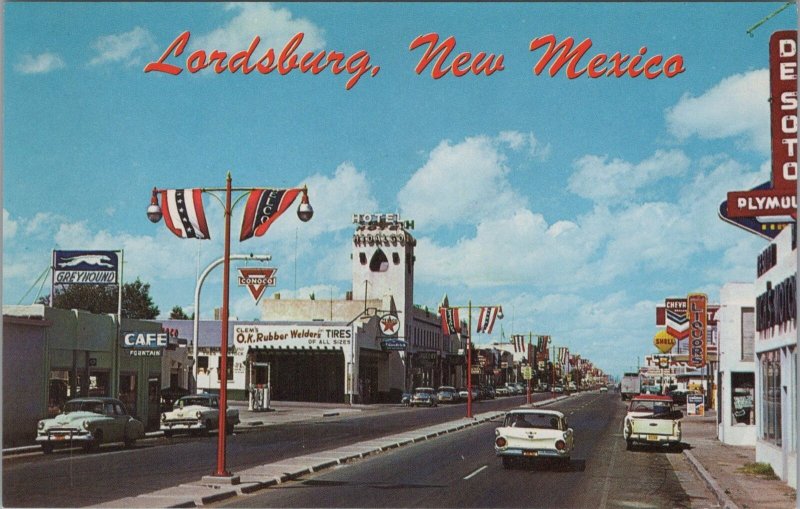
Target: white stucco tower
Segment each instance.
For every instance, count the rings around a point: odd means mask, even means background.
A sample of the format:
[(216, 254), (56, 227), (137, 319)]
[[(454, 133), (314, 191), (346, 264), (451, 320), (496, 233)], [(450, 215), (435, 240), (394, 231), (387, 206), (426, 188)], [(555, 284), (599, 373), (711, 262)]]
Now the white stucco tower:
[(353, 221), (357, 225), (352, 240), (352, 275), (353, 300), (363, 300), (372, 301), (390, 296), (394, 299), (400, 323), (401, 339), (409, 337), (409, 320), (413, 306), (413, 289), (415, 257), (414, 252), (416, 241), (408, 230), (413, 229), (413, 221), (401, 221), (398, 214), (354, 214)]

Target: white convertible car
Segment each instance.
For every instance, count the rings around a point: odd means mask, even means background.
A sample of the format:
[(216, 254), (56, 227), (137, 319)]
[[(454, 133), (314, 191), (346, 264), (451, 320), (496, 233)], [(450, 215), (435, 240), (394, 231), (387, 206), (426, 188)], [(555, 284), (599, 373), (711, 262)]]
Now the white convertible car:
[(564, 413), (552, 410), (530, 409), (518, 409), (507, 412), (502, 427), (496, 428), (495, 447), (496, 455), (501, 456), (504, 468), (510, 468), (515, 460), (545, 458), (557, 459), (565, 464), (569, 463), (574, 441), (573, 429), (569, 428)]
[[(217, 429), (219, 421), (219, 399), (217, 395), (209, 394), (196, 394), (182, 397), (175, 402), (173, 410), (162, 414), (160, 428), (167, 438), (178, 432), (205, 434), (212, 430)], [(226, 427), (226, 433), (232, 433), (234, 426), (240, 422), (238, 409), (229, 408), (227, 412)]]

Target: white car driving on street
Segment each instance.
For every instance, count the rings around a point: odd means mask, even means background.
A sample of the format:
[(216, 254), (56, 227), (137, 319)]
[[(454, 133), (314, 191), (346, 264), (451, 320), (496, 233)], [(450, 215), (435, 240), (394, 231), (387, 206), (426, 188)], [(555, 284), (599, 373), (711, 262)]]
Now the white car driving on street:
[(569, 463), (574, 444), (574, 431), (568, 427), (566, 418), (563, 413), (553, 410), (531, 409), (518, 409), (507, 412), (502, 425), (495, 430), (495, 449), (496, 455), (501, 457), (504, 468), (509, 468), (518, 460), (546, 458), (556, 459), (565, 464)]

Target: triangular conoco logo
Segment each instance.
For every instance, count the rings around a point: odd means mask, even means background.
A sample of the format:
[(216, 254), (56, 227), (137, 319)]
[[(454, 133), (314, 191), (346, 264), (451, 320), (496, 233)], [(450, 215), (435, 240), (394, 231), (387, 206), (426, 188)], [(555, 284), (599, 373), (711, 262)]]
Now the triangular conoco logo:
[(275, 278), (276, 268), (238, 268), (239, 275), (238, 280), (239, 286), (247, 286), (255, 301), (258, 302), (267, 286), (275, 286)]

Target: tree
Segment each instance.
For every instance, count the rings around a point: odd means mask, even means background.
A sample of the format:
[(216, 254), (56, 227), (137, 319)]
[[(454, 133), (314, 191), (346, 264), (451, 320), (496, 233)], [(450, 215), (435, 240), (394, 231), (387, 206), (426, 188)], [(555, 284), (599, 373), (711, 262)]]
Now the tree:
[[(118, 294), (116, 285), (92, 285), (75, 284), (62, 286), (56, 290), (53, 307), (63, 309), (79, 309), (98, 314), (111, 313), (117, 313), (118, 305)], [(141, 281), (137, 278), (135, 282), (122, 284), (122, 318), (155, 319), (159, 313), (159, 308), (154, 305), (149, 293), (150, 285)], [(41, 298), (38, 302), (46, 305), (50, 305), (50, 296)]]
[(194, 318), (194, 313), (190, 316), (185, 313), (181, 306), (174, 306), (171, 311), (169, 318), (175, 320), (190, 320)]

